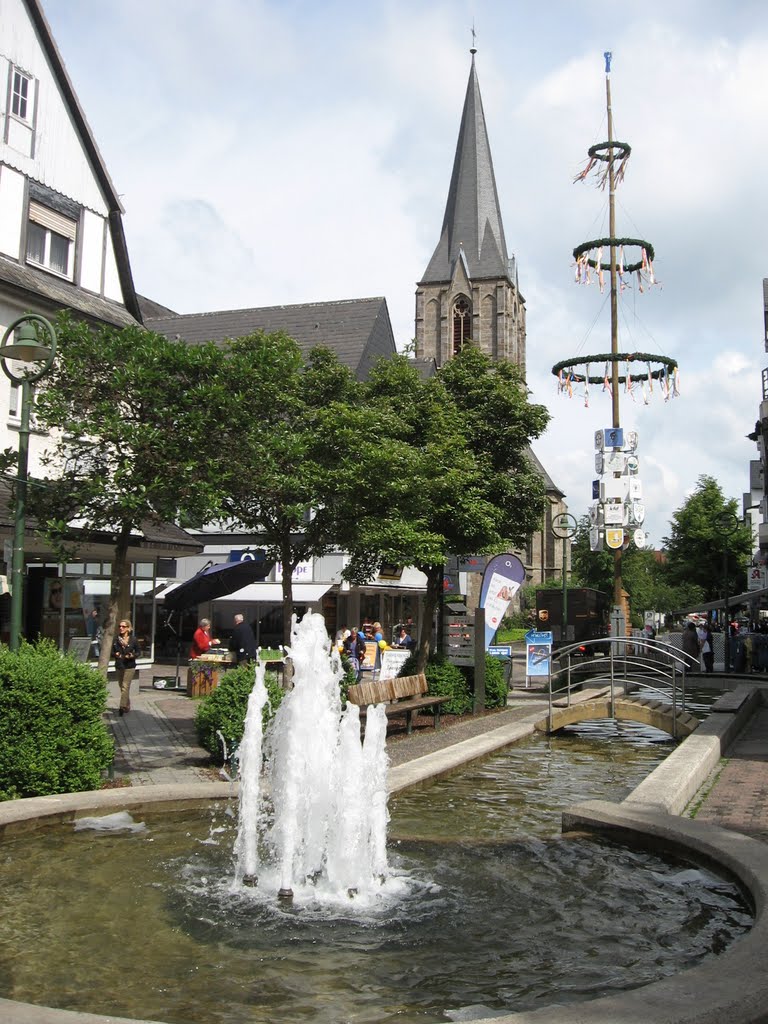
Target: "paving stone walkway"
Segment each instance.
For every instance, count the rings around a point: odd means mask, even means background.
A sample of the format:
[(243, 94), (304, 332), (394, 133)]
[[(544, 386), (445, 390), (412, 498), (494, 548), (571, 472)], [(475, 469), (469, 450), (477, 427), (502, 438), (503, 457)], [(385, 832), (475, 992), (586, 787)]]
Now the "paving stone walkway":
[(696, 819), (768, 841), (768, 707), (761, 707), (748, 723), (727, 753), (727, 759), (714, 773), (708, 784), (711, 788), (703, 787), (706, 795), (695, 813)]
[[(208, 782), (221, 778), (218, 770), (210, 765), (209, 753), (198, 745), (194, 721), (197, 704), (182, 691), (154, 690), (151, 684), (153, 673), (145, 669), (140, 675), (147, 681), (133, 684), (131, 712), (119, 717), (117, 684), (110, 682), (107, 716), (117, 745), (113, 776), (134, 785), (151, 785)], [(695, 818), (768, 841), (768, 707), (760, 707), (688, 810)], [(415, 717), (413, 734), (406, 735), (404, 720), (390, 719), (388, 747), (391, 766), (397, 766), (508, 724), (546, 706), (544, 694), (517, 692), (506, 709), (458, 718), (444, 715), (437, 731), (428, 716)]]

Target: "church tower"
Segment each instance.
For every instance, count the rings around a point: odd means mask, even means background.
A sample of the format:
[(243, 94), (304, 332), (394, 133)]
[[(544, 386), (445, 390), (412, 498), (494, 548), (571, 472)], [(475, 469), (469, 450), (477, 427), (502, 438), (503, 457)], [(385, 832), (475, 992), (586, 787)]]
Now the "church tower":
[(492, 359), (513, 361), (525, 372), (525, 304), (519, 290), (515, 259), (508, 256), (483, 108), (475, 65), (475, 50), (471, 48), (472, 61), (448, 196), (440, 239), (416, 292), (415, 353), (417, 359), (434, 359), (437, 366), (444, 365), (469, 339)]

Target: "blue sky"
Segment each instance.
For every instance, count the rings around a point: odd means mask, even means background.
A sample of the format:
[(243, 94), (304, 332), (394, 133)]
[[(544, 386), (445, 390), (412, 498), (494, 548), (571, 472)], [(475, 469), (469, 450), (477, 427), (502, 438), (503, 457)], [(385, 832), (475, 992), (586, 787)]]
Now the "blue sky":
[(762, 2), (573, 3), (429, 2), (308, 3), (248, 0), (42, 0), (51, 27), (122, 202), (137, 290), (181, 312), (384, 295), (400, 347), (413, 337), (414, 290), (439, 237), (470, 62), (471, 28), (475, 23), (478, 70), (509, 251), (516, 255), (528, 319), (528, 381), (534, 400), (547, 404), (554, 418), (535, 449), (577, 516), (588, 508), (594, 471), (593, 431), (611, 422), (610, 399), (593, 385), (589, 404), (560, 396), (549, 368), (560, 360), (610, 349), (608, 302), (596, 287), (575, 285), (571, 251), (579, 242), (607, 234), (607, 195), (590, 183), (573, 183), (591, 145), (606, 138), (604, 49), (614, 52), (611, 80), (615, 136), (633, 146), (625, 179), (617, 194), (617, 234), (648, 239), (655, 246), (657, 286), (641, 295), (631, 288), (621, 299), (620, 350), (656, 352), (679, 359), (681, 395), (667, 404), (656, 393), (647, 406), (621, 395), (621, 424), (640, 433), (640, 465), (651, 545), (660, 546), (672, 516), (703, 473), (718, 478), (727, 496), (741, 499), (756, 446), (744, 437), (755, 426), (765, 365), (762, 280), (768, 273), (768, 132), (768, 24)]

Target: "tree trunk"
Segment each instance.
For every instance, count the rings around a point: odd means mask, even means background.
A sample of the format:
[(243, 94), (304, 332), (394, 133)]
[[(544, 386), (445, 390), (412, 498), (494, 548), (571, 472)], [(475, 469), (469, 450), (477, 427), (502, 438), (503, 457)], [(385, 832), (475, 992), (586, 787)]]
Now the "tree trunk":
[(119, 621), (124, 615), (127, 607), (126, 598), (128, 591), (127, 585), (129, 576), (128, 551), (131, 527), (125, 524), (121, 529), (116, 541), (113, 558), (107, 619), (104, 628), (98, 664), (99, 669), (106, 678), (111, 655), (113, 642)]
[(442, 592), (443, 578), (443, 565), (433, 566), (418, 566), (427, 577), (427, 585), (424, 600), (423, 613), (417, 650), (417, 672), (423, 672), (429, 659), (433, 641), (433, 626), (435, 613), (438, 607)]
[[(290, 643), (293, 612), (292, 583), (292, 578), (295, 565), (290, 545), (286, 545), (281, 548), (282, 582), (283, 621), (283, 646), (288, 647)], [(286, 689), (290, 688), (293, 674), (293, 666), (289, 657), (284, 663), (283, 674), (283, 685)]]

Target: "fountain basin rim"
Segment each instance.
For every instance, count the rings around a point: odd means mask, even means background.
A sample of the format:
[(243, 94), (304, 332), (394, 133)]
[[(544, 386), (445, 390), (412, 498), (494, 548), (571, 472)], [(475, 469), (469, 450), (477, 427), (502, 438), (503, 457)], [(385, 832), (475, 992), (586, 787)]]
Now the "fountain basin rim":
[[(764, 953), (768, 940), (768, 844), (709, 824), (626, 803), (591, 801), (568, 808), (563, 815), (564, 830), (576, 829), (603, 834), (626, 842), (683, 854), (689, 860), (716, 866), (739, 881), (757, 910), (753, 929), (721, 955), (688, 970), (632, 990), (581, 1003), (553, 1006), (480, 1020), (474, 1024), (614, 1024), (619, 1020), (641, 1020), (646, 1024), (722, 1024), (757, 1024), (766, 1020), (765, 1008), (768, 1004), (768, 975), (764, 970)], [(11, 834), (74, 819), (82, 813), (190, 808), (201, 802), (235, 799), (231, 785), (213, 783), (147, 787), (26, 799), (0, 804), (0, 822)], [(0, 1024), (123, 1024), (129, 1018), (62, 1010), (0, 998)], [(160, 1023), (133, 1020), (133, 1024), (156, 1024)]]

